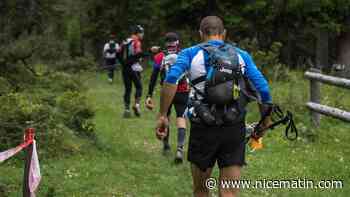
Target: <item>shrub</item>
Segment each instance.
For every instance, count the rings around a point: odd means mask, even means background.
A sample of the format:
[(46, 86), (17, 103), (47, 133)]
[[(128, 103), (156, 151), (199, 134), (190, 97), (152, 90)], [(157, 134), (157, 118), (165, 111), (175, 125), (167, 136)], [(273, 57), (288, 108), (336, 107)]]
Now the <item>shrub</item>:
[(68, 73), (64, 72), (53, 72), (42, 78), (38, 80), (37, 85), (39, 87), (46, 88), (53, 92), (61, 93), (65, 91), (71, 90), (72, 91), (79, 91), (83, 90), (83, 86), (81, 82), (79, 81), (78, 77)]
[(29, 89), (18, 93), (11, 93), (0, 96), (0, 129), (0, 145), (0, 151), (15, 146), (22, 142), (24, 130), (27, 126), (26, 121), (33, 121), (39, 148), (38, 149), (40, 155), (46, 157), (55, 157), (63, 153), (71, 152), (72, 153), (79, 151), (85, 143), (81, 137), (88, 137), (94, 140), (94, 125), (92, 121), (94, 114), (93, 107), (87, 102), (87, 98), (81, 93), (81, 84), (76, 82), (70, 74), (62, 73), (56, 73), (51, 76), (45, 78), (41, 83), (34, 85)]
[(2, 77), (0, 77), (0, 96), (6, 94), (10, 92), (12, 88), (11, 86), (7, 80), (8, 79), (6, 79)]
[(8, 196), (8, 193), (6, 189), (6, 186), (0, 183), (0, 196), (4, 197)]
[[(23, 35), (16, 40), (9, 40), (0, 46), (0, 147), (0, 151), (16, 146), (22, 142), (25, 128), (32, 126), (36, 129), (36, 138), (38, 142), (38, 149), (40, 156), (47, 157), (55, 157), (63, 153), (79, 151), (88, 142), (86, 136), (90, 138), (95, 137), (94, 130), (94, 125), (92, 121), (94, 112), (83, 93), (85, 89), (83, 85), (79, 80), (79, 76), (80, 72), (96, 68), (93, 57), (79, 57), (71, 58), (68, 52), (68, 44), (63, 40), (59, 41), (58, 37), (53, 35), (49, 30), (40, 36), (30, 35)], [(33, 125), (28, 125), (28, 121), (33, 122)]]
[(280, 42), (274, 42), (268, 50), (264, 50), (260, 49), (257, 39), (243, 39), (239, 44), (241, 47), (250, 52), (256, 64), (261, 70), (266, 77), (270, 79), (275, 81), (278, 80), (287, 80), (288, 78), (288, 74), (289, 68), (285, 65), (280, 62), (279, 58), (282, 45)]
[(49, 119), (44, 116), (48, 116), (50, 108), (42, 104), (37, 100), (33, 100), (29, 99), (25, 94), (17, 93), (12, 93), (0, 97), (0, 103), (2, 104), (0, 107), (0, 134), (2, 137), (0, 140), (0, 148), (2, 149), (12, 147), (21, 143), (24, 130), (28, 125), (26, 125), (26, 121), (39, 121), (39, 119)]
[(94, 137), (94, 125), (91, 121), (91, 119), (94, 115), (94, 112), (87, 101), (87, 97), (78, 92), (68, 91), (57, 97), (57, 106), (60, 114), (61, 114), (66, 126), (74, 131), (79, 135), (87, 136), (90, 137)]
[(35, 55), (35, 59), (37, 59), (44, 63), (48, 64), (52, 64), (63, 59), (68, 59), (70, 58), (68, 50), (68, 44), (52, 32), (45, 32), (38, 40), (39, 43), (42, 43), (37, 50)]
[(83, 57), (77, 57), (70, 59), (64, 59), (60, 61), (57, 61), (54, 65), (54, 69), (58, 71), (65, 72), (74, 73), (78, 73), (82, 71), (87, 71), (91, 70), (96, 69), (97, 66), (95, 61), (94, 61), (93, 57), (89, 56), (85, 56)]

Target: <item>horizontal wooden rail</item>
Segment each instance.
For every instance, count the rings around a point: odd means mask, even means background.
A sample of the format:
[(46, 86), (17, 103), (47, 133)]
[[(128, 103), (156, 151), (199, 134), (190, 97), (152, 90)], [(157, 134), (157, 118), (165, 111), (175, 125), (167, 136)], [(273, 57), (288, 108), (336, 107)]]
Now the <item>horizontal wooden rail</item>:
[(308, 102), (306, 105), (309, 109), (318, 113), (329, 116), (345, 121), (350, 122), (350, 112), (344, 111), (337, 108), (335, 108), (319, 104), (318, 103)]
[(350, 79), (335, 77), (327, 75), (326, 75), (319, 73), (307, 71), (305, 74), (305, 78), (306, 76), (307, 78), (331, 85), (337, 86), (345, 88), (350, 89)]

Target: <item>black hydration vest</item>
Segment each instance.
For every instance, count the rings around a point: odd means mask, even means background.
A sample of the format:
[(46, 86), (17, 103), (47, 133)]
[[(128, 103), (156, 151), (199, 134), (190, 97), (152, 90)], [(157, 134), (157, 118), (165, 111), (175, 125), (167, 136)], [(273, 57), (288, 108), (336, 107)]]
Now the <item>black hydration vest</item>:
[[(207, 55), (207, 58), (205, 62), (207, 70), (206, 75), (198, 78), (192, 81), (191, 84), (195, 91), (194, 100), (191, 102), (194, 108), (194, 111), (197, 116), (192, 118), (192, 122), (203, 123), (209, 126), (216, 126), (231, 125), (243, 120), (245, 116), (245, 105), (252, 99), (256, 100), (256, 97), (252, 97), (247, 93), (251, 86), (248, 79), (243, 75), (241, 66), (239, 60), (238, 54), (234, 46), (226, 43), (219, 46), (213, 46), (207, 43), (205, 43), (200, 45), (200, 46)], [(195, 85), (205, 82), (204, 90), (199, 90)], [(203, 98), (199, 99), (199, 94)]]

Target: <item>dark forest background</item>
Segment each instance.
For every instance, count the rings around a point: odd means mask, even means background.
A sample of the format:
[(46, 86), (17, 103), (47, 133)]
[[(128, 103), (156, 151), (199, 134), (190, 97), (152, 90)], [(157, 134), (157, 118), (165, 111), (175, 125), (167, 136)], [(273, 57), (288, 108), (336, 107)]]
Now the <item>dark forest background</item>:
[[(319, 37), (329, 50), (329, 63), (347, 63), (344, 55), (346, 46), (350, 41), (349, 31), (350, 25), (349, 6), (350, 2), (346, 0), (246, 0), (227, 1), (223, 0), (151, 0), (147, 1), (139, 0), (103, 0), (99, 1), (93, 0), (78, 0), (74, 1), (64, 0), (57, 1), (51, 0), (2, 0), (0, 4), (1, 16), (0, 23), (2, 27), (1, 32), (1, 46), (6, 49), (16, 41), (29, 39), (36, 36), (41, 42), (34, 42), (40, 47), (46, 47), (46, 50), (40, 49), (46, 59), (54, 60), (49, 55), (59, 58), (65, 50), (56, 50), (60, 47), (69, 47), (69, 56), (83, 56), (87, 54), (92, 54), (99, 58), (102, 45), (106, 40), (111, 32), (115, 32), (119, 40), (126, 38), (130, 26), (136, 24), (142, 24), (146, 29), (145, 47), (159, 43), (159, 39), (166, 31), (176, 31), (180, 33), (187, 46), (198, 41), (197, 29), (201, 18), (208, 15), (218, 15), (224, 19), (231, 40), (239, 43), (243, 39), (256, 40), (258, 49), (268, 50), (275, 41), (282, 44), (279, 59), (284, 63), (293, 67), (302, 66), (306, 59), (315, 60), (317, 43)], [(47, 50), (57, 51), (55, 53)]]
[[(201, 18), (208, 15), (218, 15), (224, 20), (228, 33), (228, 39), (252, 54), (258, 66), (270, 80), (286, 80), (289, 69), (304, 70), (312, 66), (321, 68), (325, 71), (345, 76), (350, 64), (350, 2), (346, 0), (238, 0), (234, 1), (216, 0), (132, 0), (59, 0), (1, 0), (0, 5), (0, 123), (0, 131), (5, 137), (0, 139), (0, 147), (6, 147), (17, 143), (16, 139), (22, 132), (19, 128), (25, 127), (26, 120), (33, 120), (39, 123), (39, 129), (53, 131), (42, 136), (59, 135), (65, 132), (94, 137), (94, 126), (91, 120), (94, 113), (83, 93), (84, 89), (83, 82), (76, 77), (80, 73), (96, 69), (101, 62), (101, 50), (109, 35), (115, 33), (119, 42), (127, 37), (131, 25), (140, 24), (145, 27), (145, 36), (144, 49), (160, 44), (162, 35), (168, 31), (177, 31), (181, 36), (184, 47), (199, 42), (198, 28)], [(64, 142), (47, 136), (46, 145), (63, 143)]]

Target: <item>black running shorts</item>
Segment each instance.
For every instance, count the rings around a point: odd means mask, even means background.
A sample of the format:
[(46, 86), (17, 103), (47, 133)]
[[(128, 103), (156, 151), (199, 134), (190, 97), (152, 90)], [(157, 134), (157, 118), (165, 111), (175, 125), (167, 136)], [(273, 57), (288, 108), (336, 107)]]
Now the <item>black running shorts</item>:
[(109, 58), (111, 59), (107, 58), (106, 57), (105, 62), (106, 66), (115, 66), (117, 62), (116, 58)]
[(220, 169), (226, 167), (235, 165), (240, 166), (245, 165), (245, 125), (244, 121), (243, 121), (231, 126), (221, 127), (209, 127), (202, 125), (191, 123), (190, 135), (189, 139), (188, 160), (199, 168), (204, 171), (208, 168), (213, 168), (216, 162), (217, 162)]

